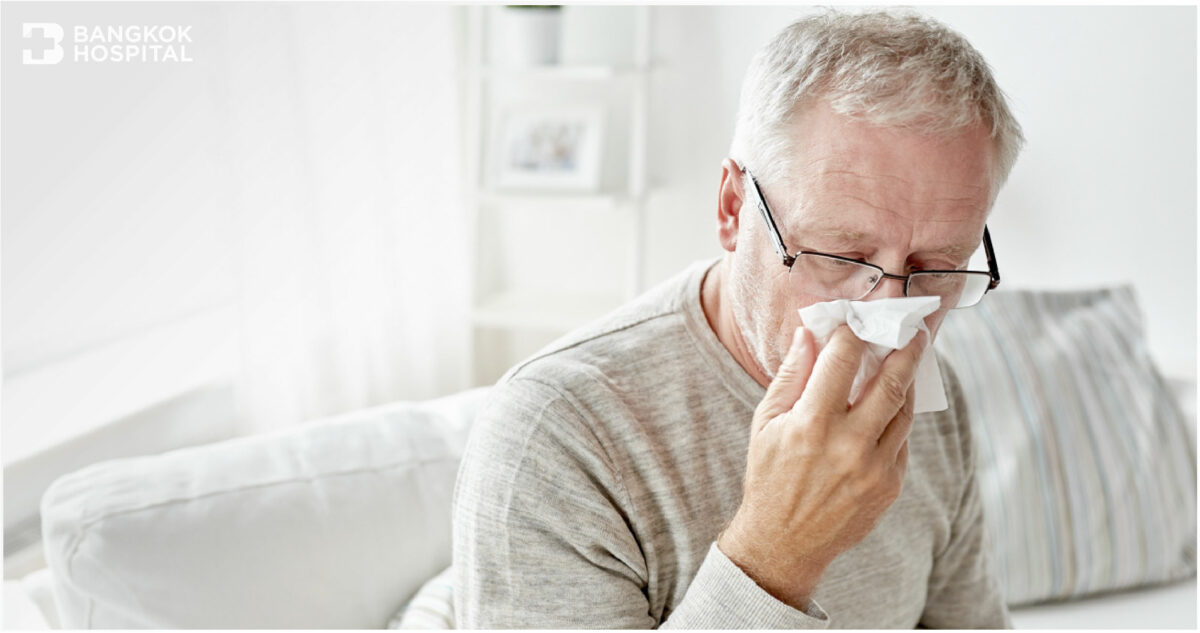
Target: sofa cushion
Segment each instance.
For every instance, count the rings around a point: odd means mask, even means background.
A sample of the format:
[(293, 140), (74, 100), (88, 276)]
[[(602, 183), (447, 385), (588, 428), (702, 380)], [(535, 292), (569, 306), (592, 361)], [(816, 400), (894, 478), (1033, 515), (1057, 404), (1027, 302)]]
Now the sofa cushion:
[(1196, 457), (1178, 403), (1150, 359), (1134, 291), (1128, 287), (1069, 292), (1025, 291), (992, 293), (977, 307), (950, 313), (935, 345), (955, 370), (967, 400), (979, 462), (979, 483), (994, 560), (1010, 606), (1165, 582), (1195, 575), (1196, 501)]
[(486, 391), (481, 389), (423, 403), (399, 403), (321, 421), (282, 431), (152, 456), (99, 463), (58, 479), (43, 497), (43, 538), (64, 628), (381, 628), (427, 579), (450, 563), (450, 504), (457, 468), (474, 411)]

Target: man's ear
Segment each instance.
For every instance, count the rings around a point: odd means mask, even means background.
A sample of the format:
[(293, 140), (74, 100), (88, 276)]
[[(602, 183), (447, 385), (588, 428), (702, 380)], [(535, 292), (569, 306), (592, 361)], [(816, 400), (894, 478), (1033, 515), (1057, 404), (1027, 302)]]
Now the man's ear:
[(725, 158), (722, 163), (722, 169), (718, 200), (717, 234), (719, 243), (726, 251), (733, 252), (736, 248), (739, 224), (740, 212), (746, 199), (740, 166), (731, 158)]

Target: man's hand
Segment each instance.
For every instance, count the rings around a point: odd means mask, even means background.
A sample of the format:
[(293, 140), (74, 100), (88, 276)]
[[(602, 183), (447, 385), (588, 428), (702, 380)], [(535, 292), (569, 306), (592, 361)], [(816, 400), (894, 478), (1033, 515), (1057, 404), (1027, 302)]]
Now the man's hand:
[(805, 609), (821, 575), (836, 556), (861, 541), (900, 494), (908, 456), (907, 439), (913, 418), (913, 377), (928, 336), (920, 332), (907, 347), (891, 353), (853, 407), (846, 403), (866, 345), (843, 324), (817, 357), (811, 333), (799, 327), (786, 357), (754, 414), (742, 502), (732, 521), (718, 539), (719, 549), (767, 592), (795, 608)]

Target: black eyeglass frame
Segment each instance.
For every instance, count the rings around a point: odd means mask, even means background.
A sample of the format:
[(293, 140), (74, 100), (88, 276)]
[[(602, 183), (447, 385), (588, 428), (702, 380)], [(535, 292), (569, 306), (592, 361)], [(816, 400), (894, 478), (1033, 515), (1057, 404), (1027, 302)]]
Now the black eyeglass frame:
[[(913, 274), (932, 273), (984, 273), (984, 271), (958, 270), (923, 270), (907, 275), (895, 275), (887, 273), (881, 267), (860, 260), (814, 251), (799, 251), (794, 255), (789, 255), (783, 240), (755, 177), (746, 166), (740, 166), (740, 170), (748, 176), (753, 187), (756, 204), (767, 226), (774, 248), (781, 257), (783, 264), (790, 270), (798, 255), (812, 254), (866, 266), (878, 270), (881, 277), (869, 293), (873, 291), (885, 279), (904, 280), (905, 296), (907, 296), (910, 279)], [(990, 281), (985, 294), (998, 286), (1001, 281), (988, 228), (985, 223), (982, 242), (985, 250)]]

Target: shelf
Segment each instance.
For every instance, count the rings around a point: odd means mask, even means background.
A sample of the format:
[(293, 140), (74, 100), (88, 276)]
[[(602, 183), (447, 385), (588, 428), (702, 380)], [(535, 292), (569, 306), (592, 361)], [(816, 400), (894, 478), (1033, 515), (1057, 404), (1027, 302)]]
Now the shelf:
[(545, 291), (539, 292), (516, 292), (510, 291), (498, 294), (474, 308), (472, 314), (472, 323), (478, 327), (551, 331), (567, 331), (599, 317), (622, 304), (624, 297), (616, 295), (554, 293)]
[[(528, 354), (529, 347), (549, 334), (560, 335), (606, 314), (640, 292), (645, 267), (648, 163), (647, 156), (652, 76), (665, 67), (651, 58), (651, 7), (632, 7), (633, 11), (596, 12), (594, 24), (584, 10), (574, 14), (574, 29), (585, 29), (586, 37), (572, 39), (572, 46), (560, 52), (565, 63), (536, 66), (511, 66), (497, 43), (504, 30), (488, 7), (474, 6), (467, 12), (466, 141), (470, 162), (464, 174), (472, 216), (475, 283), (470, 319), (474, 332), (470, 343), (475, 375), (493, 378)], [(498, 188), (497, 148), (501, 145), (505, 108), (534, 108), (528, 101), (552, 105), (605, 108), (599, 186), (591, 190)]]

